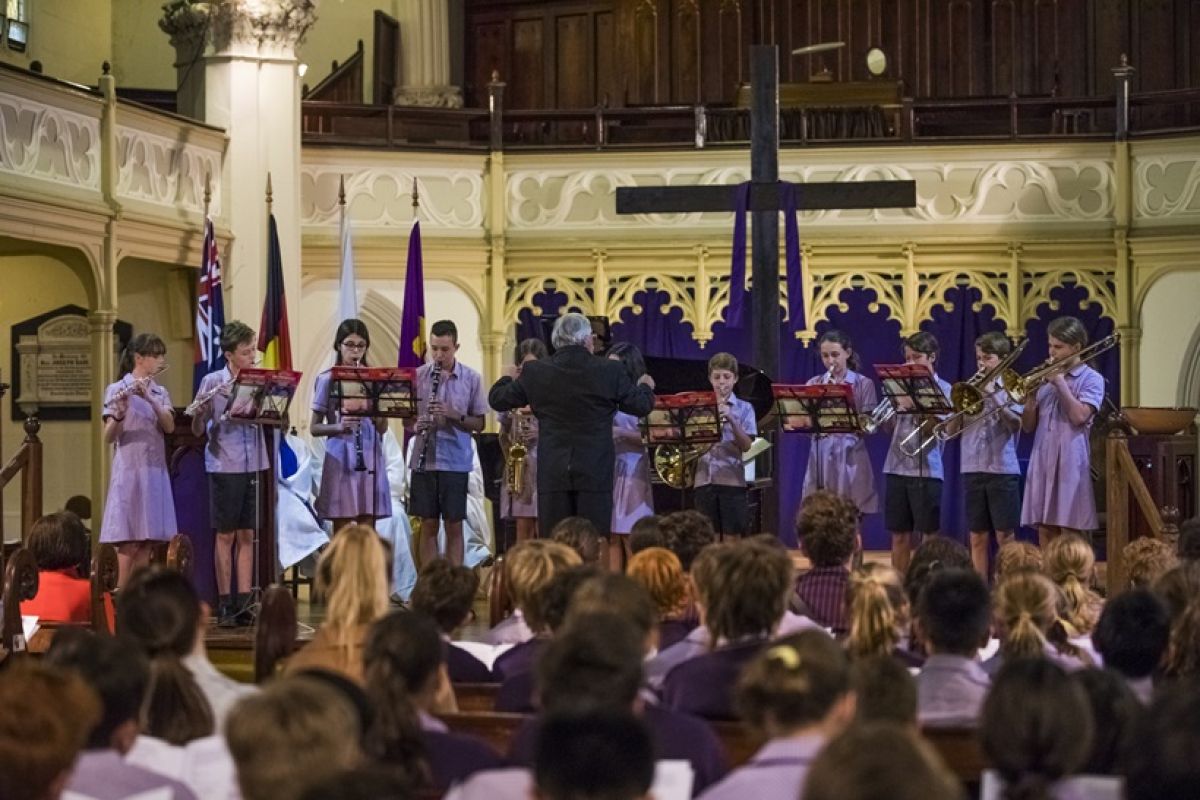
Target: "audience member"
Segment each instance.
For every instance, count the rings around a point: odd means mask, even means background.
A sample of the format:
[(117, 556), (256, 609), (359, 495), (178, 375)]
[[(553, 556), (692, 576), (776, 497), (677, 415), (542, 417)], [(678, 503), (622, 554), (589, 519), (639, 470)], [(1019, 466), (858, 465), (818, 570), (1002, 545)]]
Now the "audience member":
[(679, 558), (683, 570), (690, 573), (693, 561), (702, 550), (717, 541), (716, 533), (709, 518), (698, 510), (689, 509), (670, 513), (660, 518), (659, 529), (665, 547), (673, 552)]
[(851, 656), (858, 658), (880, 655), (887, 655), (895, 658), (907, 667), (920, 666), (923, 659), (908, 650), (908, 638), (911, 627), (910, 606), (899, 573), (890, 566), (882, 564), (865, 564), (850, 573), (846, 596), (849, 631), (845, 644)]
[(703, 795), (703, 800), (740, 800), (751, 797), (761, 800), (798, 800), (803, 797), (804, 782), (809, 765), (828, 740), (842, 731), (854, 720), (855, 698), (851, 683), (849, 661), (843, 649), (823, 631), (807, 631), (780, 640), (759, 654), (743, 671), (735, 691), (735, 704), (740, 717), (754, 733), (766, 742), (748, 761)]
[(1185, 561), (1177, 567), (1167, 572), (1154, 585), (1154, 592), (1165, 602), (1172, 624), (1180, 617), (1192, 599), (1200, 595), (1200, 561)]
[(1165, 605), (1154, 593), (1146, 589), (1135, 589), (1120, 594), (1106, 603), (1092, 637), (1095, 647), (1103, 659), (1105, 666), (1124, 678), (1135, 695), (1144, 704), (1150, 704), (1155, 674), (1162, 666), (1170, 639), (1170, 619)]
[(587, 714), (579, 716), (555, 716), (547, 719), (538, 737), (534, 764), (535, 792), (530, 795), (543, 800), (639, 800), (649, 798), (655, 767), (651, 738), (644, 725), (630, 715)]
[(1122, 773), (1125, 755), (1133, 743), (1131, 737), (1133, 728), (1144, 707), (1121, 674), (1109, 669), (1082, 669), (1070, 674), (1071, 680), (1083, 689), (1091, 709), (1094, 728), (1090, 752), (1079, 771), (1091, 775), (1117, 775)]
[[(556, 571), (545, 586), (525, 603), (525, 619), (536, 634), (534, 638), (516, 645), (498, 657), (493, 666), (493, 671), (502, 684), (515, 676), (531, 673), (545, 643), (561, 625), (565, 617), (573, 594), (584, 581), (599, 574), (600, 568), (595, 564), (581, 564)], [(497, 707), (497, 710), (517, 711), (521, 709)]]
[(467, 567), (455, 565), (447, 559), (439, 558), (433, 560), (421, 568), (410, 599), (412, 610), (426, 614), (436, 622), (446, 643), (446, 660), (451, 681), (458, 683), (490, 682), (495, 679), (491, 669), (467, 650), (455, 645), (450, 639), (471, 619), (473, 606), (479, 585), (479, 578), (475, 571)]
[[(668, 647), (662, 649), (645, 664), (645, 678), (648, 685), (656, 690), (660, 689), (667, 674), (678, 664), (708, 652), (712, 649), (712, 641), (709, 629), (701, 623), (691, 630), (683, 639)], [(722, 556), (734, 543), (722, 543), (709, 545), (694, 559), (688, 578), (693, 607), (699, 620), (699, 608), (705, 603), (704, 598), (712, 593), (716, 567)]]
[(1015, 540), (1006, 543), (999, 548), (997, 555), (994, 583), (998, 584), (1003, 579), (1014, 572), (1027, 570), (1042, 572), (1044, 567), (1043, 551), (1033, 543)]
[(1200, 597), (1194, 597), (1185, 610), (1172, 625), (1164, 672), (1166, 676), (1172, 679), (1188, 678), (1193, 679), (1200, 677)]
[(692, 605), (688, 581), (678, 557), (670, 551), (661, 547), (650, 547), (634, 553), (627, 566), (626, 574), (648, 591), (657, 609), (659, 637), (658, 649), (665, 649), (684, 639), (697, 623), (689, 614)]
[(1103, 601), (1090, 587), (1094, 578), (1095, 557), (1091, 544), (1076, 533), (1068, 533), (1051, 540), (1044, 555), (1046, 575), (1062, 590), (1066, 603), (1064, 621), (1069, 637), (1082, 637), (1090, 634), (1098, 618)]
[(150, 678), (149, 664), (141, 653), (112, 637), (102, 637), (82, 628), (65, 628), (58, 631), (46, 656), (47, 663), (78, 674), (99, 696), (101, 707), (100, 722), (92, 729), (85, 749), (80, 755), (67, 786), (69, 791), (81, 797), (96, 800), (116, 800), (157, 789), (165, 799), (190, 800), (197, 796), (183, 783), (126, 761), (125, 756), (132, 749), (139, 732), (139, 718)]
[(917, 684), (910, 670), (891, 655), (858, 657), (854, 659), (851, 666), (851, 680), (856, 699), (856, 721), (861, 722), (885, 721), (903, 724), (917, 731)]
[(584, 564), (599, 564), (602, 556), (607, 552), (607, 537), (601, 534), (588, 518), (577, 516), (570, 516), (559, 521), (551, 532), (551, 540), (567, 546), (578, 553)]
[(824, 491), (816, 491), (805, 497), (797, 515), (795, 526), (801, 549), (811, 562), (812, 568), (797, 580), (792, 608), (839, 634), (844, 634), (849, 628), (846, 616), (846, 601), (850, 562), (858, 548), (858, 511), (852, 500)]
[(988, 676), (977, 659), (978, 649), (987, 642), (990, 623), (990, 598), (984, 580), (969, 566), (965, 569), (937, 570), (922, 591), (917, 606), (918, 626), (928, 657), (918, 677), (918, 718), (922, 725), (942, 727), (974, 726), (978, 723), (979, 713), (989, 686)]
[(1130, 585), (1135, 588), (1150, 588), (1163, 575), (1180, 564), (1175, 549), (1165, 541), (1148, 536), (1143, 536), (1127, 544), (1122, 552), (1124, 562)]
[(519, 543), (510, 550), (505, 558), (505, 576), (515, 612), (490, 630), (485, 640), (491, 644), (518, 644), (532, 639), (536, 632), (526, 621), (526, 609), (539, 595), (557, 571), (582, 563), (579, 554), (566, 545), (542, 539), (535, 539)]
[(666, 548), (666, 542), (659, 525), (662, 519), (659, 515), (652, 514), (643, 517), (633, 523), (630, 534), (629, 543), (631, 555), (635, 555), (641, 551), (653, 547)]
[(417, 795), (412, 785), (396, 770), (378, 766), (368, 766), (349, 769), (334, 774), (312, 785), (301, 795), (300, 800), (410, 800)]
[(0, 678), (0, 773), (0, 798), (7, 800), (45, 800), (59, 797), (69, 778), (77, 757), (88, 740), (89, 731), (101, 720), (101, 705), (96, 695), (76, 673), (30, 662), (8, 668)]
[(1065, 669), (1072, 670), (1091, 665), (1090, 656), (1053, 632), (1061, 624), (1058, 614), (1060, 592), (1046, 576), (1030, 571), (1020, 571), (1007, 575), (996, 587), (993, 598), (996, 633), (1000, 641), (997, 653), (982, 665), (989, 675), (995, 675), (1007, 660), (1044, 657), (1052, 659)]
[(1180, 527), (1177, 545), (1177, 554), (1180, 562), (1193, 562), (1200, 561), (1200, 517), (1195, 517), (1184, 522)]
[(362, 756), (359, 744), (360, 720), (350, 703), (338, 691), (311, 677), (301, 675), (273, 681), (262, 692), (241, 699), (229, 715), (226, 734), (230, 751), (237, 766), (238, 782), (244, 800), (297, 800), (311, 787), (345, 770), (359, 766)]
[(1169, 685), (1158, 694), (1146, 713), (1142, 714), (1135, 723), (1133, 739), (1138, 745), (1129, 751), (1125, 772), (1127, 800), (1194, 800), (1200, 783), (1200, 716), (1200, 682), (1193, 680)]
[(295, 674), (312, 669), (324, 669), (344, 674), (359, 684), (363, 683), (362, 651), (370, 625), (385, 614), (389, 607), (388, 573), (384, 548), (378, 535), (371, 527), (354, 524), (340, 530), (323, 553), (317, 566), (315, 591), (325, 602), (325, 619), (310, 643), (291, 657), (285, 668), (287, 674)]
[(375, 622), (368, 636), (364, 656), (367, 695), (374, 713), (364, 741), (364, 750), (371, 759), (396, 769), (412, 783), (440, 791), (478, 771), (500, 765), (500, 757), (481, 741), (452, 732), (433, 714), (456, 710), (445, 658), (445, 646), (437, 624), (421, 612), (393, 613)]
[[(92, 619), (90, 571), (91, 549), (89, 534), (78, 517), (70, 511), (60, 511), (39, 518), (30, 530), (27, 546), (36, 561), (38, 569), (38, 590), (35, 597), (20, 604), (21, 615), (36, 616), (44, 622), (72, 623), (90, 623)], [(106, 592), (104, 600), (108, 629), (112, 630), (114, 619), (112, 596)]]
[[(921, 592), (934, 574), (947, 569), (961, 569), (974, 568), (969, 552), (964, 545), (945, 536), (935, 535), (924, 537), (914, 552), (907, 571), (904, 575), (904, 586), (911, 608), (915, 609)], [(908, 650), (920, 656), (925, 655), (921, 638), (915, 630), (910, 635)], [(914, 628), (916, 621), (914, 613)]]
[(812, 764), (804, 790), (804, 800), (960, 800), (962, 792), (959, 782), (947, 769), (935, 751), (912, 730), (896, 723), (876, 722), (851, 726), (822, 750)]

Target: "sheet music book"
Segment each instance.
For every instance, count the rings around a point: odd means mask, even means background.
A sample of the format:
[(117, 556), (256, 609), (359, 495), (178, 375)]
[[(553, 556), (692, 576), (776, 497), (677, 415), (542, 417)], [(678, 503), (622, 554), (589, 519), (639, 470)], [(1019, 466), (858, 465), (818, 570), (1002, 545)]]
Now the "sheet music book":
[(861, 429), (852, 386), (848, 384), (832, 384), (790, 385), (776, 384), (771, 387), (776, 403), (776, 412), (783, 430), (817, 434), (834, 433), (855, 433)]
[(932, 371), (928, 366), (915, 364), (899, 364), (895, 365), (878, 365), (874, 368), (880, 378), (884, 394), (893, 401), (906, 397), (914, 403), (912, 408), (902, 408), (897, 404), (897, 413), (942, 415), (952, 413), (954, 410), (950, 400), (935, 379)]
[(416, 417), (417, 405), (415, 384), (416, 368), (335, 366), (331, 370), (331, 399), (340, 409), (343, 416), (411, 418)]
[(659, 395), (655, 397), (655, 406), (642, 421), (643, 440), (649, 445), (674, 444), (709, 444), (719, 442), (721, 438), (721, 422), (715, 391), (702, 392), (685, 392), (672, 395)]
[(224, 416), (231, 421), (278, 426), (282, 424), (301, 378), (302, 372), (287, 370), (273, 370), (249, 368), (240, 371), (234, 384)]

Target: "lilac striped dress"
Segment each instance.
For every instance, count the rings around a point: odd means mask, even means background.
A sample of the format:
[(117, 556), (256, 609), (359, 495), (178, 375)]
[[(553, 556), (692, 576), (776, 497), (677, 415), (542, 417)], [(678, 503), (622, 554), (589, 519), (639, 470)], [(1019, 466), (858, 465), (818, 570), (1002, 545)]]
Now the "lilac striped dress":
[[(537, 454), (538, 422), (536, 417), (529, 413), (526, 423), (532, 439), (526, 443), (525, 476), (525, 491), (515, 497), (508, 489), (507, 472), (501, 486), (501, 515), (503, 519), (526, 518), (538, 518), (537, 499)], [(500, 428), (510, 436), (513, 417), (512, 412), (498, 412), (498, 421)], [(503, 454), (507, 457), (507, 451)]]
[[(615, 452), (613, 491), (613, 511), (611, 532), (617, 534), (628, 534), (637, 520), (654, 513), (650, 472), (650, 460), (646, 447), (641, 444), (634, 444), (616, 438), (614, 442)], [(639, 430), (640, 418), (621, 412), (616, 412), (613, 424), (614, 430), (634, 431)]]
[[(862, 515), (879, 511), (879, 501), (876, 489), (873, 469), (863, 435), (844, 434), (826, 434), (813, 438), (802, 491), (804, 497), (820, 488), (851, 500)], [(873, 382), (856, 372), (848, 370), (844, 382), (852, 386), (857, 410), (860, 414), (869, 414), (877, 404), (876, 390)], [(807, 386), (824, 383), (825, 375), (818, 375), (807, 381)]]
[[(361, 418), (362, 444), (364, 471), (356, 471), (357, 458), (354, 432), (345, 432), (327, 437), (319, 492), (315, 504), (318, 515), (325, 519), (367, 516), (378, 518), (391, 517), (392, 511), (386, 460), (383, 456), (379, 435), (370, 420)], [(341, 419), (338, 409), (331, 404), (330, 394), (332, 386), (329, 370), (317, 375), (311, 409), (330, 423), (336, 425)]]
[(147, 398), (130, 394), (123, 413), (116, 406), (113, 395), (133, 385), (133, 374), (126, 374), (122, 379), (106, 387), (102, 417), (124, 417), (115, 445), (109, 487), (101, 526), (100, 541), (113, 543), (150, 540), (167, 541), (178, 532), (171, 484), (168, 471), (164, 435), (159, 426), (154, 406), (172, 408), (167, 389), (151, 381)]

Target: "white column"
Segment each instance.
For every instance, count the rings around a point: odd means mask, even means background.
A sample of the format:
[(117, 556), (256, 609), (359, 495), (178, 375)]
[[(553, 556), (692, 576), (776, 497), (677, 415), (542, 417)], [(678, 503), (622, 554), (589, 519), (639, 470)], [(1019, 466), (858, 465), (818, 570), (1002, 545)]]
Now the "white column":
[(395, 92), (394, 103), (404, 105), (421, 105), (459, 108), (463, 105), (460, 87), (450, 85), (450, 54), (449, 39), (450, 33), (448, 0), (407, 0), (401, 7), (399, 15), (402, 57), (400, 85)]

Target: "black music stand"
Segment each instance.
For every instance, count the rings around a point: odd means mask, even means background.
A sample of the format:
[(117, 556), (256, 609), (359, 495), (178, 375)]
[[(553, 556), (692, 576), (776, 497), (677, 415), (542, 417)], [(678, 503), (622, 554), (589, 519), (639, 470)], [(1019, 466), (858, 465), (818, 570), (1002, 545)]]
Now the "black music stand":
[(275, 370), (248, 368), (240, 371), (232, 387), (225, 413), (226, 420), (235, 422), (280, 427), (286, 425), (287, 413), (299, 382), (302, 376), (301, 372), (289, 370)]
[[(928, 366), (916, 364), (898, 364), (896, 365), (876, 365), (875, 370), (880, 379), (885, 396), (892, 401), (898, 414), (942, 415), (952, 413), (954, 408), (935, 379), (932, 371)], [(903, 407), (896, 401), (901, 398), (906, 398), (911, 401), (911, 407)]]
[(775, 413), (784, 431), (807, 433), (817, 435), (837, 433), (859, 433), (861, 429), (853, 393), (853, 387), (849, 384), (777, 385), (771, 386), (775, 402)]
[(683, 446), (718, 443), (721, 439), (721, 421), (715, 392), (684, 392), (676, 395), (656, 395), (654, 408), (641, 422), (643, 441), (647, 446), (670, 445)]

